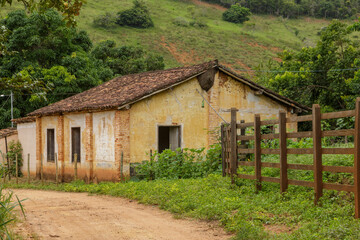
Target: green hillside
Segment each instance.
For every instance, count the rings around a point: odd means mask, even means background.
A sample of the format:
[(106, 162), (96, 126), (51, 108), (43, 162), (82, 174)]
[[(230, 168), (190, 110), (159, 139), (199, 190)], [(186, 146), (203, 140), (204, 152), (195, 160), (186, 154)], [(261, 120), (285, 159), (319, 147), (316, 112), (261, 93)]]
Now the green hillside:
[[(330, 22), (327, 20), (310, 18), (306, 17), (299, 19), (288, 19), (267, 15), (252, 15), (249, 21), (241, 25), (226, 22), (220, 19), (225, 8), (216, 5), (212, 5), (195, 0), (145, 0), (150, 11), (155, 27), (147, 29), (140, 29), (118, 26), (108, 29), (95, 27), (93, 23), (94, 18), (107, 12), (115, 14), (119, 11), (130, 8), (133, 0), (114, 1), (110, 0), (89, 0), (83, 7), (80, 15), (77, 19), (79, 28), (87, 31), (94, 42), (110, 39), (114, 40), (120, 45), (143, 45), (146, 49), (160, 53), (165, 58), (166, 68), (192, 64), (217, 58), (225, 65), (245, 75), (253, 73), (249, 72), (242, 72), (243, 69), (254, 69), (261, 63), (265, 64), (271, 59), (277, 60), (277, 54), (285, 49), (299, 50), (303, 47), (314, 45), (318, 37), (318, 32)], [(174, 20), (183, 21), (191, 21), (194, 19), (206, 23), (207, 27), (179, 26), (174, 24)], [(16, 6), (1, 9), (3, 17), (9, 11), (17, 7)]]

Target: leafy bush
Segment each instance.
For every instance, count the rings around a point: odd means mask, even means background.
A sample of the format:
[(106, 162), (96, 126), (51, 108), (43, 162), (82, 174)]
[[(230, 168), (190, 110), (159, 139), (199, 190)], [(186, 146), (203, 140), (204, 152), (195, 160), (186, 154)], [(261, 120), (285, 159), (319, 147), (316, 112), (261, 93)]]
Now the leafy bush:
[(122, 26), (128, 26), (138, 28), (148, 28), (154, 26), (153, 22), (151, 18), (148, 10), (146, 6), (143, 1), (139, 0), (134, 0), (134, 6), (130, 9), (125, 10), (118, 13), (118, 17), (117, 18), (116, 23)]
[(104, 15), (101, 15), (95, 18), (93, 22), (94, 25), (98, 27), (106, 28), (110, 28), (116, 26), (116, 18), (113, 14), (109, 13), (105, 13)]
[(249, 17), (251, 14), (250, 10), (247, 8), (239, 6), (241, 5), (235, 4), (237, 5), (233, 5), (227, 10), (223, 13), (223, 20), (230, 22), (237, 23), (242, 23), (249, 20)]
[(150, 180), (162, 178), (171, 179), (192, 178), (203, 177), (220, 170), (221, 162), (221, 145), (219, 144), (214, 145), (208, 150), (206, 156), (204, 153), (204, 148), (198, 149), (178, 149), (174, 151), (168, 149), (160, 153), (155, 153), (152, 157), (151, 161), (144, 162), (136, 167), (137, 176), (141, 179), (146, 179)]
[(188, 27), (190, 23), (189, 22), (189, 21), (182, 17), (177, 17), (175, 18), (174, 18), (172, 22), (173, 22), (174, 25), (184, 27)]

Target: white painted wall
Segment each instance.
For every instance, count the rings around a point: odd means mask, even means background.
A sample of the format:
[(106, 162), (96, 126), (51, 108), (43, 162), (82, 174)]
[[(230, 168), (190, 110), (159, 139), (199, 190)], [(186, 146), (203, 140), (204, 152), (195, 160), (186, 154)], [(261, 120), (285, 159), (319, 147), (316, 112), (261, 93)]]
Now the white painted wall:
[(93, 113), (93, 125), (94, 147), (94, 160), (98, 166), (101, 163), (115, 163), (115, 136), (114, 132), (115, 128), (114, 123), (115, 115), (115, 111), (107, 111), (105, 112), (101, 112)]
[(36, 172), (36, 122), (32, 122), (28, 123), (17, 123), (18, 138), (22, 146), (23, 150), (23, 166), (21, 170), (22, 170), (25, 175), (27, 174), (27, 164), (28, 154), (30, 154), (30, 170), (31, 174), (35, 174)]

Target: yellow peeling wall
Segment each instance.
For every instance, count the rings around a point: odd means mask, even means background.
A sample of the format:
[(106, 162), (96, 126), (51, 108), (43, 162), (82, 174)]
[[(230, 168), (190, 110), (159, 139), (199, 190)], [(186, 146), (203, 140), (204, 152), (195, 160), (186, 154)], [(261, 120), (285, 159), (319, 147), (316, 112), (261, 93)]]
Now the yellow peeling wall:
[[(274, 119), (278, 118), (279, 112), (281, 110), (287, 112), (287, 116), (293, 115), (287, 107), (272, 99), (263, 95), (256, 96), (255, 94), (256, 90), (253, 90), (248, 86), (240, 82), (233, 79), (229, 76), (225, 74), (220, 72), (215, 79), (215, 83), (211, 91), (219, 91), (219, 111), (223, 117), (226, 121), (230, 121), (231, 116), (230, 115), (229, 109), (233, 107), (239, 109), (237, 116), (237, 121), (244, 120), (247, 122), (254, 122), (254, 114), (260, 114), (262, 120), (267, 120)], [(297, 124), (291, 124), (287, 126), (289, 130), (297, 131)], [(218, 125), (222, 122), (219, 120)]]
[[(157, 129), (159, 125), (181, 125), (182, 148), (196, 148), (207, 147), (215, 142), (214, 137), (209, 136), (209, 130), (214, 131), (218, 130), (222, 120), (207, 104), (196, 90), (197, 88), (215, 109), (226, 121), (230, 121), (230, 113), (228, 110), (233, 107), (239, 109), (237, 116), (237, 121), (244, 120), (247, 122), (254, 120), (254, 114), (260, 114), (262, 120), (277, 118), (280, 110), (286, 111), (288, 116), (291, 115), (288, 108), (281, 104), (263, 95), (256, 96), (255, 91), (246, 85), (235, 80), (229, 76), (219, 72), (215, 75), (215, 81), (213, 87), (207, 92), (202, 90), (196, 78), (153, 96), (132, 105), (130, 111), (130, 158), (131, 162), (139, 162), (149, 159), (148, 153), (150, 149), (157, 150), (158, 144), (158, 131)], [(296, 123), (287, 128), (297, 131)]]
[[(6, 151), (6, 142), (7, 140), (8, 149), (9, 151), (9, 145), (11, 141), (17, 141), (18, 139), (18, 134), (13, 134), (15, 135), (8, 136), (6, 141), (5, 140), (5, 136), (4, 138), (0, 138), (0, 163), (4, 164), (5, 161), (6, 163), (6, 155), (5, 157)], [(3, 155), (4, 153), (4, 159), (3, 157), (2, 153)]]
[(196, 78), (191, 80), (173, 88), (136, 103), (130, 107), (130, 162), (139, 162), (150, 159), (146, 153), (149, 153), (150, 149), (157, 150), (158, 144), (157, 138), (158, 132), (157, 130), (159, 125), (181, 125), (182, 148), (195, 148), (206, 147), (208, 144), (207, 136), (208, 120), (208, 106), (206, 102), (202, 108), (202, 98), (197, 91), (204, 92), (201, 88)]

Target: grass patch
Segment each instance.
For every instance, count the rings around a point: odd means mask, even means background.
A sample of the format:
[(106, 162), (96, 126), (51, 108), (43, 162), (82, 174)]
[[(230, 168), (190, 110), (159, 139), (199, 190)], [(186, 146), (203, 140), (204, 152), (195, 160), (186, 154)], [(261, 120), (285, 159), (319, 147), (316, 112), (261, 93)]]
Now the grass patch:
[(262, 191), (256, 193), (253, 181), (238, 179), (236, 185), (231, 185), (229, 178), (224, 178), (219, 175), (215, 174), (205, 178), (193, 179), (163, 180), (117, 183), (86, 184), (81, 181), (56, 185), (52, 183), (47, 183), (43, 185), (39, 182), (29, 185), (25, 183), (17, 185), (13, 183), (6, 183), (7, 188), (22, 188), (52, 190), (71, 192), (84, 192), (122, 197), (138, 200), (140, 203), (157, 205), (162, 209), (172, 212), (178, 217), (188, 217), (205, 220), (219, 220), (226, 230), (237, 233), (236, 239), (360, 239), (360, 222), (354, 219), (354, 200), (352, 194), (333, 191), (324, 191), (320, 206), (314, 206), (313, 201), (314, 191), (308, 188), (295, 186), (290, 186), (288, 192), (284, 194), (279, 194), (279, 184), (264, 183)]

